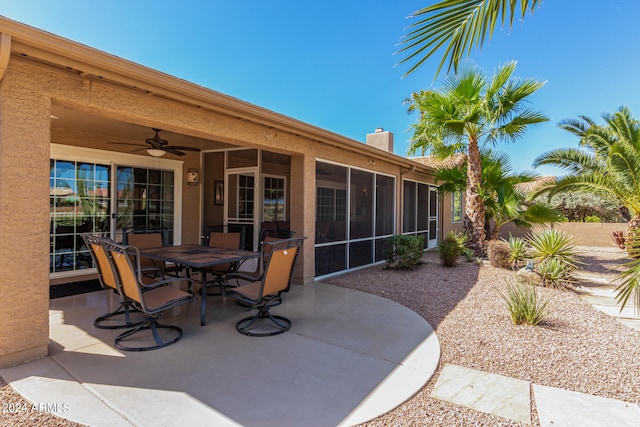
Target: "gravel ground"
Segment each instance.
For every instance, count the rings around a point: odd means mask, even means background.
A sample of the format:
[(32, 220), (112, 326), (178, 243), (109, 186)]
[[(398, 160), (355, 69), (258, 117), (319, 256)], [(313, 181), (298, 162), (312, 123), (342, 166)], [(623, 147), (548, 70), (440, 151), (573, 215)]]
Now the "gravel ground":
[[(480, 266), (462, 261), (452, 268), (441, 267), (436, 253), (431, 252), (424, 255), (424, 263), (413, 271), (387, 271), (374, 267), (333, 278), (326, 282), (375, 294), (395, 301), (406, 306), (422, 316), (433, 326), (440, 342), (442, 353), (439, 368), (430, 382), (412, 398), (389, 413), (367, 424), (372, 426), (426, 425), (433, 426), (512, 426), (520, 424), (495, 416), (481, 413), (432, 398), (430, 394), (444, 364), (453, 364), (520, 379), (539, 384), (640, 404), (640, 332), (624, 325), (578, 298), (574, 292), (540, 288), (541, 295), (551, 298), (549, 314), (538, 327), (513, 325), (498, 292), (504, 290), (506, 281), (513, 276), (513, 272), (494, 268), (486, 263)], [(611, 278), (624, 260), (624, 253), (616, 249), (598, 248), (581, 248), (582, 269), (591, 273)], [(22, 411), (8, 413), (3, 411), (0, 415), (0, 426), (34, 425), (41, 426), (76, 426), (79, 425), (47, 414)], [(0, 378), (0, 403), (29, 404)], [(534, 401), (532, 403), (532, 425), (539, 425)]]
[[(640, 404), (640, 332), (621, 324), (611, 317), (596, 310), (573, 292), (539, 288), (542, 295), (551, 298), (548, 315), (538, 327), (513, 325), (498, 292), (505, 290), (505, 284), (512, 272), (492, 267), (485, 262), (481, 267), (461, 261), (453, 268), (441, 267), (436, 253), (427, 253), (423, 264), (411, 272), (385, 271), (378, 267), (359, 271), (328, 280), (332, 284), (361, 290), (391, 299), (410, 308), (422, 316), (434, 327), (442, 349), (440, 365), (432, 380), (412, 398), (389, 413), (367, 424), (371, 426), (407, 425), (508, 426), (521, 424), (444, 402), (430, 397), (443, 365), (453, 364), (554, 387)], [(616, 249), (581, 248), (582, 269), (601, 276), (613, 277), (624, 260), (624, 253)], [(532, 425), (539, 425), (534, 401), (532, 403)]]

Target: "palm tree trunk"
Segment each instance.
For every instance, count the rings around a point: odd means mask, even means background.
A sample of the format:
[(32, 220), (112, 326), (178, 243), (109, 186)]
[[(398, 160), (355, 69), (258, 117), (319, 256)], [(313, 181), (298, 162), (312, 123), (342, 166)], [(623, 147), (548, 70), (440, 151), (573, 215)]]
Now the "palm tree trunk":
[(640, 258), (640, 216), (635, 216), (627, 223), (627, 227), (625, 233), (625, 245), (627, 253), (632, 257), (636, 258)]
[(490, 236), (490, 240), (499, 240), (500, 237), (501, 227), (500, 225), (495, 224)]
[(485, 208), (482, 198), (479, 193), (479, 188), (482, 180), (481, 157), (477, 138), (470, 135), (468, 145), (467, 178), (465, 213), (472, 225), (470, 232), (470, 246), (478, 256), (483, 256), (485, 252), (484, 244), (485, 240)]

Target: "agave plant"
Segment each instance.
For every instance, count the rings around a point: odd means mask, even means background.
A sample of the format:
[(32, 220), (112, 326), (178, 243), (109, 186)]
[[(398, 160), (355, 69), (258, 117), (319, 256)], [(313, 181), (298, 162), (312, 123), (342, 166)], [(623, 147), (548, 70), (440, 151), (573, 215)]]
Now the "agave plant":
[(575, 244), (570, 236), (554, 229), (546, 229), (541, 231), (533, 233), (527, 238), (527, 242), (531, 247), (530, 256), (538, 263), (538, 273), (544, 276), (540, 270), (541, 268), (547, 277), (547, 281), (554, 279), (552, 283), (555, 286), (561, 286), (574, 280), (572, 274), (577, 268), (578, 261), (576, 253)]
[(564, 288), (569, 283), (573, 281), (572, 277), (567, 272), (565, 264), (558, 258), (547, 258), (538, 264), (537, 271), (542, 279), (542, 284), (548, 286), (560, 289)]
[(510, 254), (510, 260), (514, 268), (517, 268), (524, 263), (524, 262), (529, 256), (529, 252), (527, 244), (524, 239), (517, 237), (510, 236), (507, 242), (509, 246)]

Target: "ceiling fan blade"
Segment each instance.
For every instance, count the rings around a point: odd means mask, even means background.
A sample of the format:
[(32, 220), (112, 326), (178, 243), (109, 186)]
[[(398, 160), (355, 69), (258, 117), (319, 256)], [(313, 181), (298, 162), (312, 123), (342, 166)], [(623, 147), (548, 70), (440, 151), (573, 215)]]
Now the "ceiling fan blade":
[(186, 151), (200, 152), (201, 150), (198, 148), (191, 147), (185, 146), (174, 146), (172, 145), (165, 148), (169, 148)]
[(163, 150), (171, 154), (179, 156), (183, 156), (186, 154), (178, 150), (173, 147), (164, 147)]

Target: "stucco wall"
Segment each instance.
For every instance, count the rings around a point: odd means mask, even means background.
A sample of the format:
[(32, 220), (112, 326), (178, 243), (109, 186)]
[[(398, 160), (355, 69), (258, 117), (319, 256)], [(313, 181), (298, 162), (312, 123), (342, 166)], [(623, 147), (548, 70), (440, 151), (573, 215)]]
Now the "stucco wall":
[[(577, 245), (593, 247), (616, 247), (609, 234), (613, 231), (626, 229), (626, 223), (591, 223), (569, 222), (562, 223), (557, 223), (552, 226), (555, 230), (560, 230), (573, 237)], [(531, 229), (515, 227), (513, 224), (508, 224), (501, 228), (501, 237), (508, 240), (510, 234), (519, 237), (523, 237), (530, 233)], [(543, 226), (535, 226), (534, 230), (541, 227)]]

